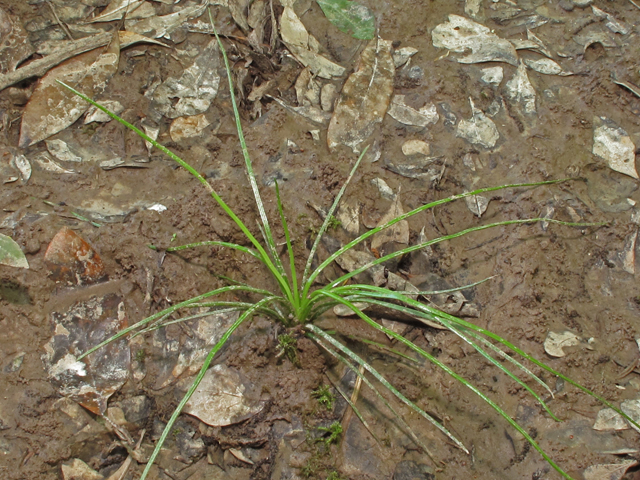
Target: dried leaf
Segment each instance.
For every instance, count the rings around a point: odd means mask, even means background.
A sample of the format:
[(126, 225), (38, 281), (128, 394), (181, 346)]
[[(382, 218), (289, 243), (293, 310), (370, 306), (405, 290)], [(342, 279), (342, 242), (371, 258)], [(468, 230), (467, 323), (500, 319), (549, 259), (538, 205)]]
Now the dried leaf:
[(27, 33), (18, 19), (14, 21), (4, 9), (0, 8), (0, 73), (4, 73), (14, 71), (19, 64), (33, 54), (35, 50), (29, 39)]
[(347, 0), (316, 0), (320, 6), (328, 20), (343, 32), (349, 34), (355, 38), (365, 40), (370, 40), (374, 38), (376, 28), (375, 21), (375, 17), (370, 9), (365, 6), (358, 3)]
[[(408, 245), (409, 241), (409, 223), (405, 220), (403, 220), (390, 227), (374, 235), (371, 244), (371, 249), (378, 249), (383, 245), (389, 242), (394, 242)], [(384, 216), (380, 220), (377, 226), (379, 227), (385, 224), (404, 213), (399, 197), (399, 193), (398, 193), (390, 208)]]
[(204, 13), (208, 3), (217, 4), (217, 2), (203, 2), (202, 4), (186, 7), (179, 11), (168, 15), (151, 17), (138, 21), (135, 20), (125, 21), (126, 30), (135, 33), (156, 38), (160, 38), (166, 36), (185, 23), (189, 19), (198, 17)]
[(536, 94), (535, 90), (531, 84), (528, 77), (525, 64), (521, 61), (512, 79), (507, 82), (506, 89), (508, 99), (514, 104), (519, 105), (524, 114), (532, 114), (536, 113)]
[(562, 68), (559, 64), (552, 60), (543, 58), (538, 60), (524, 59), (524, 63), (530, 68), (535, 71), (539, 73), (550, 75), (555, 75), (568, 76), (573, 74), (570, 72), (564, 72)]
[(335, 107), (327, 133), (327, 142), (331, 151), (339, 145), (349, 146), (355, 153), (359, 152), (361, 144), (366, 141), (373, 132), (376, 125), (382, 121), (389, 107), (393, 90), (395, 67), (391, 53), (392, 47), (392, 42), (377, 38), (370, 41), (366, 48), (362, 52), (357, 70), (348, 77)]
[(13, 162), (15, 166), (20, 172), (21, 177), (23, 182), (26, 183), (31, 176), (32, 170), (30, 163), (27, 158), (23, 155), (17, 155), (13, 157)]
[(66, 128), (75, 122), (88, 108), (90, 104), (58, 84), (57, 80), (65, 82), (90, 97), (102, 92), (110, 78), (117, 70), (120, 51), (119, 36), (115, 35), (105, 52), (96, 51), (88, 52), (64, 63), (49, 72), (42, 78), (31, 97), (23, 113), (20, 136), (19, 145), (24, 148), (45, 139)]
[(69, 397), (94, 413), (102, 415), (106, 412), (108, 398), (126, 382), (129, 376), (130, 352), (126, 339), (122, 339), (112, 342), (81, 361), (76, 357), (128, 326), (122, 298), (113, 294), (102, 297), (93, 297), (87, 301), (74, 304), (69, 310), (63, 313), (53, 313), (54, 334), (45, 347), (44, 360), (51, 380), (62, 395)]
[(12, 239), (4, 234), (0, 234), (0, 264), (21, 268), (30, 268), (27, 260), (19, 245)]
[(458, 125), (456, 136), (461, 137), (473, 144), (488, 148), (493, 148), (496, 144), (499, 138), (499, 133), (494, 122), (490, 119), (480, 110), (476, 108), (470, 97), (472, 115), (470, 120), (462, 119)]
[(485, 212), (487, 208), (489, 203), (489, 199), (483, 196), (479, 195), (472, 195), (474, 196), (465, 197), (465, 201), (468, 208), (473, 214), (479, 217)]
[(638, 464), (637, 460), (627, 460), (617, 464), (605, 464), (593, 465), (586, 468), (583, 475), (584, 475), (585, 480), (620, 480), (625, 474), (628, 469)]
[(313, 73), (323, 78), (329, 79), (342, 77), (346, 71), (345, 68), (329, 60), (325, 57), (319, 54), (320, 48), (320, 44), (313, 36), (309, 34), (305, 27), (292, 8), (285, 7), (280, 20), (280, 33), (283, 41), (292, 54), (305, 66), (309, 66)]
[(457, 15), (449, 15), (448, 22), (436, 26), (432, 32), (432, 39), (434, 47), (444, 48), (457, 53), (463, 53), (471, 49), (471, 54), (457, 58), (458, 63), (478, 63), (492, 61), (501, 61), (514, 65), (518, 64), (516, 51), (514, 47), (509, 41), (500, 38), (487, 27)]
[(618, 20), (610, 14), (604, 11), (597, 7), (592, 5), (592, 10), (595, 15), (600, 18), (605, 20), (605, 25), (614, 33), (619, 33), (623, 35), (629, 34), (630, 30), (629, 26)]
[(45, 253), (45, 262), (54, 280), (77, 284), (93, 284), (106, 278), (103, 262), (95, 250), (81, 237), (69, 228), (63, 227), (56, 235), (50, 243)]
[[(212, 101), (217, 94), (220, 82), (220, 77), (218, 73), (218, 67), (220, 63), (220, 55), (217, 41), (214, 37), (198, 56), (192, 65), (184, 70), (180, 78), (170, 77), (153, 92), (154, 107), (160, 112), (172, 119), (183, 116), (191, 116), (203, 113), (209, 109)], [(171, 100), (175, 98), (179, 99), (177, 103)]]
[(207, 119), (204, 114), (195, 115), (196, 116), (180, 117), (176, 118), (172, 123), (170, 127), (170, 136), (174, 142), (180, 142), (186, 139), (200, 136), (206, 127), (210, 125), (210, 123)]
[(544, 343), (544, 348), (547, 354), (554, 357), (562, 357), (567, 356), (563, 349), (564, 348), (580, 345), (580, 337), (569, 331), (557, 332), (549, 331)]
[(431, 124), (435, 124), (440, 119), (436, 108), (434, 104), (429, 104), (417, 110), (405, 104), (405, 95), (394, 95), (387, 113), (397, 121), (406, 125), (425, 127)]
[(626, 131), (619, 127), (609, 120), (596, 118), (594, 124), (601, 123), (594, 129), (593, 142), (593, 154), (605, 159), (612, 170), (619, 172), (637, 179), (639, 178), (635, 165), (635, 146)]
[(194, 394), (184, 408), (184, 412), (195, 416), (205, 423), (212, 426), (228, 426), (242, 421), (255, 415), (263, 408), (263, 404), (259, 401), (259, 394), (248, 387), (247, 382), (237, 371), (220, 364), (208, 370)]
[(126, 13), (127, 18), (131, 18), (131, 14), (143, 3), (143, 0), (112, 0), (107, 7), (101, 14), (90, 21), (91, 23), (100, 22), (109, 22), (115, 20), (121, 20)]

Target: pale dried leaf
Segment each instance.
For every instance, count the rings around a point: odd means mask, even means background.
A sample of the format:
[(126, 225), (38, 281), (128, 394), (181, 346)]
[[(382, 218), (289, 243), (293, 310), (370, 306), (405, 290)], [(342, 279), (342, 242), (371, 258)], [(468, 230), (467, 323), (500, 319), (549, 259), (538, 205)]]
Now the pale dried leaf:
[(125, 21), (126, 30), (139, 34), (155, 38), (160, 38), (166, 36), (185, 23), (187, 20), (201, 16), (204, 12), (207, 6), (207, 1), (201, 4), (186, 7), (179, 11), (168, 15), (151, 17), (138, 21), (135, 20)]
[(593, 465), (586, 468), (583, 474), (585, 480), (620, 480), (625, 474), (627, 470), (638, 463), (636, 460), (627, 460), (617, 464), (605, 464)]
[(544, 348), (546, 353), (554, 357), (564, 357), (566, 354), (563, 349), (569, 347), (580, 345), (580, 337), (569, 331), (557, 332), (549, 331), (544, 343)]
[(517, 54), (513, 45), (508, 41), (499, 37), (488, 28), (480, 24), (457, 15), (449, 15), (448, 21), (435, 27), (432, 33), (432, 40), (435, 47), (447, 49), (452, 52), (461, 53), (471, 50), (472, 53), (457, 58), (458, 63), (478, 63), (492, 61), (501, 61), (517, 66)]
[(24, 148), (45, 139), (66, 128), (75, 122), (88, 108), (90, 104), (57, 83), (58, 80), (65, 82), (91, 98), (102, 92), (109, 80), (117, 70), (120, 52), (119, 35), (114, 35), (107, 50), (103, 52), (97, 51), (88, 52), (64, 63), (49, 72), (42, 78), (31, 97), (26, 107), (22, 117), (19, 145)]
[(458, 127), (456, 132), (456, 136), (463, 138), (472, 144), (479, 145), (486, 148), (493, 148), (496, 144), (499, 138), (499, 133), (494, 122), (490, 119), (480, 110), (476, 108), (470, 97), (472, 115), (469, 120), (463, 119), (459, 122)]
[(122, 19), (125, 13), (129, 19), (137, 8), (143, 4), (143, 0), (112, 0), (102, 13), (98, 16), (92, 19), (90, 23), (101, 22), (108, 22)]
[(287, 47), (297, 60), (305, 66), (309, 66), (314, 74), (327, 79), (338, 78), (343, 76), (345, 72), (345, 68), (329, 60), (320, 54), (320, 44), (307, 30), (292, 8), (286, 6), (280, 19), (280, 34), (283, 41)]
[(602, 431), (615, 430), (624, 430), (629, 429), (629, 425), (621, 415), (611, 408), (604, 408), (599, 411), (593, 426), (594, 430)]
[[(593, 138), (593, 153), (607, 161), (607, 163), (612, 170), (619, 172), (637, 179), (639, 178), (635, 165), (635, 146), (626, 131), (609, 121), (605, 120), (603, 124), (595, 128)], [(596, 123), (603, 123), (596, 119)]]
[(391, 52), (393, 43), (379, 38), (372, 39), (361, 54), (357, 70), (349, 76), (337, 101), (327, 134), (328, 147), (332, 150), (341, 145), (349, 146), (357, 154), (360, 150), (360, 145), (367, 140), (372, 133), (376, 125), (382, 121), (389, 107), (393, 90), (395, 68)]
[[(371, 249), (378, 249), (383, 245), (389, 242), (394, 242), (408, 245), (409, 241), (409, 225), (407, 220), (403, 220), (385, 229), (374, 235), (371, 244)], [(399, 197), (398, 193), (395, 199), (387, 212), (380, 220), (377, 226), (379, 227), (389, 222), (404, 213)]]
[(397, 121), (406, 125), (425, 127), (431, 124), (436, 124), (439, 118), (435, 104), (428, 104), (417, 110), (409, 106), (405, 102), (405, 95), (394, 95), (387, 113)]
[(0, 73), (4, 73), (14, 71), (19, 64), (33, 54), (35, 50), (29, 39), (27, 33), (18, 19), (12, 19), (10, 15), (0, 7)]
[(469, 210), (475, 215), (479, 217), (485, 212), (487, 208), (489, 203), (489, 199), (483, 196), (479, 195), (472, 195), (474, 196), (465, 197), (465, 202)]
[(511, 103), (520, 107), (525, 114), (532, 114), (536, 113), (536, 92), (529, 80), (527, 73), (525, 64), (520, 62), (516, 71), (516, 72), (512, 78), (506, 85), (507, 98), (511, 101)]

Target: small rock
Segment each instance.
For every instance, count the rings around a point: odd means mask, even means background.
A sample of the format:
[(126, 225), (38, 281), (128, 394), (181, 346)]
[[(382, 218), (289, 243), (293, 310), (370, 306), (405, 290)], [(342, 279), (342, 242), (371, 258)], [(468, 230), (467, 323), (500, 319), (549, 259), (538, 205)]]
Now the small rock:
[(57, 282), (65, 282), (73, 284), (92, 284), (103, 280), (107, 277), (102, 260), (96, 251), (81, 237), (68, 227), (63, 227), (51, 241), (45, 253), (45, 262), (53, 279)]
[(575, 9), (575, 4), (570, 0), (560, 0), (559, 5), (563, 10), (568, 11), (573, 11), (574, 7)]
[(428, 156), (430, 153), (430, 147), (428, 143), (423, 140), (410, 140), (404, 143), (402, 147), (402, 150), (405, 156), (419, 155)]
[(585, 8), (591, 5), (593, 1), (594, 0), (572, 0), (573, 5), (574, 5), (581, 8)]

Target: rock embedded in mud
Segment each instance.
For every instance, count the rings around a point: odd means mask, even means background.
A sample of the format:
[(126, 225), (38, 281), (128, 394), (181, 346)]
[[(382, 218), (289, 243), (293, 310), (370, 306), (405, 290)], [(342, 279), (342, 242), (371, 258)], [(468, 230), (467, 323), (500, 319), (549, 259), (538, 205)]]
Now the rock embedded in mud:
[(59, 282), (64, 282), (69, 284), (84, 285), (94, 284), (107, 279), (103, 262), (97, 252), (80, 236), (68, 227), (63, 227), (51, 241), (45, 253), (45, 263), (54, 281)]

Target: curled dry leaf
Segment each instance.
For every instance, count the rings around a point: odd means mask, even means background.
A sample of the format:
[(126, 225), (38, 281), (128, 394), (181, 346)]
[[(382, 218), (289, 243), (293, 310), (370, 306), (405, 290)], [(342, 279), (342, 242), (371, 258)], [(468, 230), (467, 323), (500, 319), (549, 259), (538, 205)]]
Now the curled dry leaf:
[(357, 70), (349, 76), (337, 101), (327, 134), (328, 147), (332, 150), (341, 145), (349, 146), (355, 153), (359, 152), (361, 144), (366, 141), (373, 132), (376, 125), (382, 121), (389, 107), (393, 90), (395, 68), (392, 53), (392, 42), (377, 38), (370, 41), (361, 54)]
[(329, 60), (325, 57), (319, 54), (320, 49), (320, 45), (316, 38), (309, 34), (302, 22), (291, 7), (285, 7), (280, 19), (280, 34), (283, 41), (289, 50), (303, 66), (308, 66), (314, 74), (327, 79), (342, 77), (345, 72), (345, 68)]
[(76, 360), (78, 356), (128, 326), (122, 298), (113, 294), (102, 297), (93, 297), (87, 301), (74, 304), (69, 310), (63, 313), (53, 313), (54, 334), (45, 347), (43, 358), (51, 380), (62, 395), (69, 397), (95, 414), (103, 415), (106, 411), (108, 398), (122, 386), (129, 377), (130, 352), (126, 339), (121, 339), (110, 343), (81, 361)]
[(98, 16), (92, 19), (90, 23), (101, 22), (108, 22), (122, 19), (126, 13), (127, 18), (131, 18), (131, 15), (134, 14), (135, 10), (143, 4), (143, 0), (112, 0), (102, 13)]
[(518, 64), (516, 51), (513, 45), (508, 41), (499, 37), (488, 28), (478, 23), (457, 15), (449, 15), (448, 21), (435, 27), (431, 34), (434, 47), (444, 48), (457, 53), (464, 53), (470, 50), (472, 53), (457, 58), (458, 63), (478, 63), (492, 61), (499, 61), (508, 63), (514, 66)]
[(19, 145), (24, 148), (45, 139), (66, 128), (75, 122), (88, 108), (90, 104), (57, 83), (58, 80), (70, 85), (90, 97), (100, 93), (105, 89), (107, 83), (117, 70), (120, 53), (119, 35), (114, 35), (111, 42), (104, 52), (97, 50), (85, 53), (60, 65), (46, 74), (38, 84), (27, 105), (22, 117)]
[(506, 87), (507, 96), (511, 103), (518, 106), (526, 114), (536, 114), (536, 93), (528, 77), (525, 64), (521, 61), (512, 79), (507, 82)]

